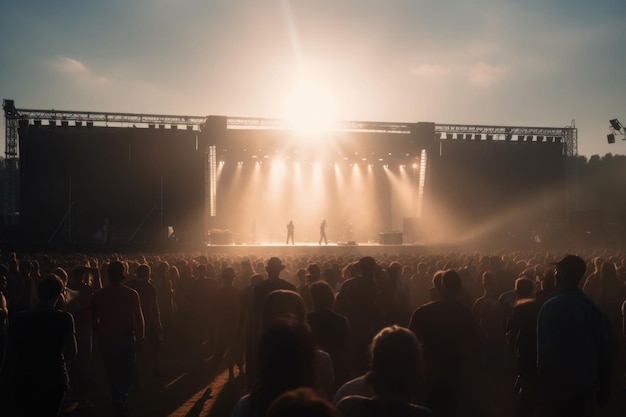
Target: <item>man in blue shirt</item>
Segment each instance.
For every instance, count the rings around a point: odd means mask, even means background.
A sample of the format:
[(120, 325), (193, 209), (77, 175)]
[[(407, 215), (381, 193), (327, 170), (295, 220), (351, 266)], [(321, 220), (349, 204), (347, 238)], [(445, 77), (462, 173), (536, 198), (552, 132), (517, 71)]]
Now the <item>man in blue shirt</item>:
[(545, 401), (544, 405), (551, 416), (571, 416), (591, 417), (596, 403), (600, 406), (604, 405), (608, 399), (610, 380), (610, 349), (608, 328), (605, 316), (594, 302), (577, 287), (586, 270), (586, 264), (579, 256), (567, 255), (560, 261), (554, 264), (556, 268), (555, 277), (557, 292), (542, 307), (539, 314), (537, 334), (538, 338), (537, 365)]

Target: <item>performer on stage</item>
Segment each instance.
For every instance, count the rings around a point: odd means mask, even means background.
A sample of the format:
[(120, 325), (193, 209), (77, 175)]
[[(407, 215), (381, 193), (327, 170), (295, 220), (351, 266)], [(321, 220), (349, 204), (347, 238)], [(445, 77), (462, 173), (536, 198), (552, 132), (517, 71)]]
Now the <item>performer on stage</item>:
[(287, 227), (287, 239), (286, 244), (288, 245), (289, 243), (290, 238), (291, 240), (292, 245), (294, 245), (294, 232), (295, 228), (294, 224), (292, 220), (290, 220), (286, 227)]
[(322, 243), (322, 240), (324, 240), (326, 246), (328, 243), (326, 233), (327, 223), (324, 219), (320, 225), (320, 236), (319, 245), (323, 244)]

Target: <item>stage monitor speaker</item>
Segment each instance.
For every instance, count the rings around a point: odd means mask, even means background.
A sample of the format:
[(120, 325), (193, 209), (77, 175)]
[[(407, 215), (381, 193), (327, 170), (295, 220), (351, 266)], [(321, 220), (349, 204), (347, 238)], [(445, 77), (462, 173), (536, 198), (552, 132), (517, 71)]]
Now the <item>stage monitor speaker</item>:
[(608, 134), (607, 136), (607, 140), (609, 144), (611, 144), (615, 143), (615, 135), (613, 134)]
[(399, 245), (403, 244), (403, 237), (402, 233), (398, 232), (383, 232), (379, 233), (379, 243), (382, 244), (394, 244)]

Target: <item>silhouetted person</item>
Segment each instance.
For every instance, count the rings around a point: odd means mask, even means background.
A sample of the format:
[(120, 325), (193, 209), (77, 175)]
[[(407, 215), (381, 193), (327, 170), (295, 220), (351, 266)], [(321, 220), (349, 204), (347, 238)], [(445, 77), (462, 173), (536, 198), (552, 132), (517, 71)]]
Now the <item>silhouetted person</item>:
[(374, 276), (377, 265), (374, 258), (367, 256), (361, 258), (358, 262), (360, 273), (356, 278), (349, 279), (343, 285), (336, 299), (335, 309), (338, 313), (346, 316), (350, 322), (352, 334), (352, 351), (353, 357), (351, 367), (353, 372), (359, 375), (366, 371), (369, 358), (369, 345), (374, 336), (383, 326), (383, 318), (382, 311), (378, 303), (379, 299), (378, 288)]
[(329, 285), (323, 281), (318, 281), (311, 284), (310, 291), (314, 311), (307, 314), (307, 321), (310, 327), (318, 347), (329, 354), (332, 360), (336, 384), (337, 386), (342, 384), (348, 380), (350, 376), (349, 368), (351, 347), (350, 344), (350, 324), (346, 317), (332, 311), (335, 299), (334, 293)]
[(308, 264), (305, 277), (305, 283), (298, 290), (304, 301), (307, 312), (313, 311), (313, 307), (311, 298), (310, 289), (311, 285), (321, 279), (321, 272), (320, 268), (316, 263)]
[(160, 315), (160, 311), (157, 299), (157, 290), (151, 282), (151, 267), (145, 263), (137, 267), (136, 272), (136, 278), (129, 280), (126, 285), (136, 291), (139, 296), (145, 323), (145, 341), (138, 355), (137, 377), (136, 380), (139, 381), (150, 371), (150, 376), (158, 376), (160, 371), (159, 366), (159, 355), (161, 342), (163, 338), (163, 330)]
[(92, 326), (98, 337), (99, 346), (105, 369), (109, 379), (110, 388), (114, 411), (116, 416), (128, 416), (127, 397), (133, 385), (136, 359), (136, 354), (144, 340), (145, 330), (145, 324), (138, 293), (121, 282), (125, 279), (125, 265), (119, 261), (112, 261), (107, 269), (110, 284), (95, 293), (92, 298)]
[(537, 335), (537, 362), (542, 392), (545, 396), (545, 406), (549, 415), (560, 417), (591, 417), (596, 404), (603, 406), (608, 399), (610, 386), (610, 355), (609, 334), (605, 317), (596, 304), (577, 287), (583, 277), (586, 269), (586, 264), (579, 256), (568, 255), (556, 264), (555, 279), (557, 290), (553, 297), (544, 303), (539, 313)]
[(441, 277), (441, 299), (437, 301), (419, 307), (413, 314), (409, 327), (422, 343), (425, 362), (426, 382), (428, 391), (426, 404), (438, 417), (457, 416), (458, 408), (462, 400), (462, 390), (460, 378), (460, 372), (463, 361), (476, 343), (476, 325), (470, 310), (456, 298), (463, 284), (460, 276), (455, 270), (446, 270)]
[(320, 225), (320, 234), (319, 245), (323, 244), (322, 243), (322, 239), (324, 242), (326, 246), (328, 243), (326, 235), (326, 228), (328, 227), (327, 224), (326, 220), (323, 220), (321, 224)]
[(518, 278), (515, 283), (515, 289), (518, 299), (513, 306), (513, 310), (507, 324), (507, 337), (509, 345), (513, 347), (516, 355), (518, 376), (514, 387), (518, 396), (518, 402), (516, 412), (517, 417), (533, 417), (539, 404), (539, 388), (537, 368), (537, 320), (541, 304), (533, 298), (534, 292), (534, 282), (526, 278)]
[(385, 316), (385, 324), (389, 326), (396, 325), (407, 327), (412, 313), (409, 288), (407, 283), (402, 276), (402, 265), (398, 262), (392, 262), (387, 269), (387, 290), (382, 301), (382, 306)]
[(293, 246), (294, 244), (294, 234), (295, 228), (294, 224), (292, 220), (290, 220), (286, 227), (287, 227), (287, 238), (286, 243), (288, 246), (290, 239)]
[(252, 290), (252, 313), (250, 316), (250, 321), (248, 350), (246, 353), (246, 371), (248, 375), (249, 383), (255, 379), (256, 366), (255, 362), (257, 358), (255, 349), (261, 336), (262, 325), (261, 321), (265, 299), (271, 292), (278, 290), (287, 290), (297, 292), (296, 287), (279, 277), (280, 273), (285, 267), (279, 257), (271, 257), (267, 262), (266, 270), (268, 278), (255, 285)]
[[(71, 395), (77, 400), (80, 408), (92, 406), (88, 398), (90, 385), (92, 358), (93, 332), (91, 320), (91, 302), (94, 292), (102, 286), (98, 275), (94, 283), (93, 269), (84, 266), (80, 266), (73, 269), (66, 290), (67, 295), (66, 304), (67, 311), (72, 314), (75, 324), (78, 353), (72, 363), (70, 375), (71, 379), (72, 391)], [(56, 268), (60, 274), (61, 268)]]
[(24, 311), (15, 317), (11, 326), (11, 361), (15, 371), (15, 387), (25, 416), (41, 417), (46, 416), (52, 417), (58, 414), (68, 387), (69, 380), (65, 362), (74, 358), (76, 354), (76, 345), (74, 321), (70, 314), (53, 308), (64, 289), (61, 279), (52, 274), (47, 276), (38, 284), (37, 291), (39, 305), (29, 311)]
[(216, 366), (222, 361), (225, 353), (229, 351), (228, 360), (229, 380), (234, 379), (234, 365), (236, 364), (239, 371), (239, 375), (243, 375), (243, 362), (242, 345), (239, 330), (239, 326), (241, 310), (241, 291), (233, 286), (233, 282), (235, 278), (236, 274), (232, 267), (228, 267), (222, 270), (221, 276), (223, 284), (222, 288), (218, 289), (215, 295), (214, 312), (216, 323), (216, 350), (215, 354)]
[(252, 383), (250, 394), (243, 397), (236, 404), (230, 417), (261, 417), (273, 401), (284, 392), (301, 387), (314, 388), (315, 382), (313, 363), (314, 353), (314, 344), (312, 336), (307, 327), (301, 323), (292, 323), (281, 321), (270, 326), (264, 331), (260, 341), (257, 362), (259, 366), (257, 375)]
[(371, 363), (365, 377), (375, 393), (375, 397), (350, 396), (341, 400), (337, 407), (343, 417), (359, 417), (363, 416), (380, 417), (392, 416), (397, 417), (433, 417), (432, 412), (427, 408), (414, 404), (415, 399), (422, 381), (422, 362), (418, 342), (414, 334), (408, 329), (396, 326), (384, 328), (372, 341), (371, 356)]

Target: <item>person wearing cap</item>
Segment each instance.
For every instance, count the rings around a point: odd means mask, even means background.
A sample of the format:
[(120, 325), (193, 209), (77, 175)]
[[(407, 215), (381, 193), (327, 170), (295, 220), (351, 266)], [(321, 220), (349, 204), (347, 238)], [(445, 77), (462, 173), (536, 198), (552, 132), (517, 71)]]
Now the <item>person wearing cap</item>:
[(537, 363), (545, 412), (552, 416), (571, 416), (592, 417), (596, 405), (603, 406), (608, 400), (610, 384), (610, 348), (609, 335), (606, 318), (594, 301), (579, 289), (579, 284), (586, 271), (586, 261), (575, 255), (567, 255), (560, 261), (555, 263), (555, 281), (557, 290), (553, 297), (546, 301), (539, 312), (537, 331)]

